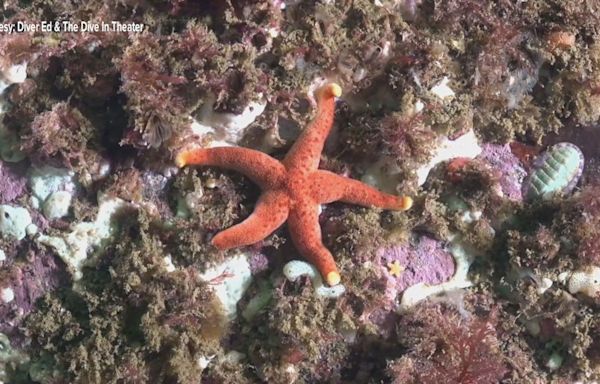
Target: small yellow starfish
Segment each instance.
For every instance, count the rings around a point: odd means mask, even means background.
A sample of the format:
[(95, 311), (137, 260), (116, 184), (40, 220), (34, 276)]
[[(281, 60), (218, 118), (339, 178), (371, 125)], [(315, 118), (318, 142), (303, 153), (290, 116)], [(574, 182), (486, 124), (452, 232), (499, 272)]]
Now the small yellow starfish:
[(400, 277), (400, 276), (405, 269), (404, 266), (401, 265), (398, 260), (394, 260), (393, 262), (389, 262), (387, 265), (388, 270), (389, 274), (395, 277)]

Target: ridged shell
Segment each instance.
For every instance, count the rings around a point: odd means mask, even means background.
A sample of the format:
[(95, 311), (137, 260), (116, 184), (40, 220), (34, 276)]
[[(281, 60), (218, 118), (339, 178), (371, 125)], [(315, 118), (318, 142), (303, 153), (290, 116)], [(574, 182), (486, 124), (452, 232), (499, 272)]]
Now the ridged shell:
[(576, 146), (570, 143), (559, 143), (554, 145), (537, 158), (531, 171), (527, 179), (523, 185), (523, 195), (527, 200), (540, 199), (547, 200), (553, 197), (557, 193), (561, 192), (567, 194), (571, 192), (579, 180), (583, 171), (584, 161), (584, 156), (580, 149)]

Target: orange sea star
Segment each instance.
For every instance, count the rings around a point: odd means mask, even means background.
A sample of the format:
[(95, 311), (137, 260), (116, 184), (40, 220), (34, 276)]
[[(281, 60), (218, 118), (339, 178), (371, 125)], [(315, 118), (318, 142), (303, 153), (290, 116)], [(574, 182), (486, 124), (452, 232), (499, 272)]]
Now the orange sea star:
[(316, 117), (302, 133), (283, 160), (279, 161), (259, 151), (238, 147), (220, 147), (184, 150), (175, 157), (177, 166), (193, 165), (216, 166), (237, 171), (247, 176), (262, 189), (262, 193), (253, 212), (246, 220), (220, 232), (212, 238), (212, 245), (223, 250), (255, 243), (267, 237), (287, 220), (289, 231), (297, 249), (308, 261), (314, 264), (329, 285), (336, 285), (341, 281), (333, 256), (323, 244), (318, 219), (320, 204), (341, 201), (366, 206), (398, 210), (407, 210), (412, 204), (412, 199), (383, 193), (363, 183), (318, 168), (321, 153), (327, 136), (332, 126), (335, 106), (335, 98), (341, 95), (340, 85), (330, 83), (317, 91), (318, 108)]

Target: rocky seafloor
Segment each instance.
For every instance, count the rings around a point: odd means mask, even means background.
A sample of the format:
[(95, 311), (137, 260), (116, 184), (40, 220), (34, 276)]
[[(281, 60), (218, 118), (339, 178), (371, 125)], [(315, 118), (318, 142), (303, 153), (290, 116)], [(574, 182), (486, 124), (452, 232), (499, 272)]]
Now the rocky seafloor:
[[(0, 38), (0, 384), (111, 383), (569, 383), (591, 384), (600, 381), (600, 3), (596, 0), (305, 0), (112, 1), (4, 0)], [(174, 156), (185, 147), (244, 146), (282, 158), (315, 114), (314, 89), (328, 80), (340, 83), (343, 93), (336, 103), (334, 126), (321, 157), (320, 168), (363, 181), (389, 193), (413, 196), (414, 206), (404, 213), (337, 203), (323, 206), (319, 220), (325, 245), (332, 252), (342, 275), (341, 285), (329, 288), (296, 250), (285, 226), (255, 245), (221, 252), (209, 243), (215, 234), (250, 215), (261, 191), (241, 174), (212, 167), (175, 167)], [(108, 30), (82, 31), (80, 22), (112, 25)], [(47, 22), (58, 23), (56, 31), (34, 27)], [(20, 23), (35, 26), (19, 32), (7, 29)], [(65, 30), (63, 22), (80, 26), (79, 31)]]

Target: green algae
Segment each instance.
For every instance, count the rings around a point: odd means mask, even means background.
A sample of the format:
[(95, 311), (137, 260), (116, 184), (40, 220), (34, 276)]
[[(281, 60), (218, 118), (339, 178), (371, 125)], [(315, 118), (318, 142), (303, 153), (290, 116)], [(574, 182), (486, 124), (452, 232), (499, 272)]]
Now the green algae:
[(76, 383), (115, 383), (127, 378), (139, 382), (152, 378), (156, 382), (168, 382), (173, 379), (183, 383), (197, 382), (202, 372), (197, 362), (200, 357), (214, 353), (223, 334), (225, 321), (220, 306), (206, 285), (196, 279), (194, 268), (167, 273), (163, 243), (146, 232), (147, 228), (133, 222), (122, 233), (122, 242), (110, 247), (97, 267), (87, 268), (79, 285), (46, 295), (41, 301), (37, 310), (28, 317), (26, 331), (37, 351), (31, 356), (32, 366), (46, 360), (52, 375)]
[(28, 359), (27, 355), (17, 349), (12, 347), (9, 338), (0, 332), (0, 381), (5, 381), (12, 377), (16, 376), (20, 374), (18, 371), (19, 367), (27, 363)]
[(178, 174), (173, 184), (172, 195), (173, 205), (180, 205), (179, 210), (183, 216), (172, 221), (172, 226), (162, 234), (169, 248), (173, 250), (173, 257), (186, 265), (193, 263), (203, 264), (223, 260), (223, 253), (215, 250), (205, 239), (222, 229), (229, 227), (250, 213), (252, 208), (247, 202), (249, 198), (257, 196), (257, 190), (247, 183), (241, 175), (234, 173), (223, 173), (218, 170), (209, 169), (201, 170), (186, 168)]
[[(336, 334), (337, 329), (348, 326), (339, 308), (333, 300), (326, 300), (316, 297), (311, 287), (305, 287), (292, 293), (286, 293), (279, 290), (275, 291), (274, 299), (263, 314), (258, 315), (248, 324), (243, 332), (245, 347), (252, 362), (260, 368), (259, 376), (264, 380), (277, 382), (283, 380), (300, 380), (306, 374), (315, 375), (323, 378), (327, 377), (327, 365), (333, 364), (347, 353), (347, 346)], [(315, 365), (323, 365), (323, 372), (318, 373), (312, 370)]]

